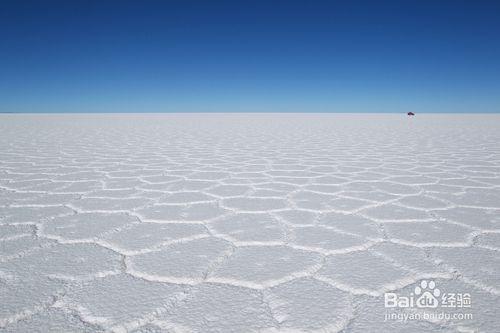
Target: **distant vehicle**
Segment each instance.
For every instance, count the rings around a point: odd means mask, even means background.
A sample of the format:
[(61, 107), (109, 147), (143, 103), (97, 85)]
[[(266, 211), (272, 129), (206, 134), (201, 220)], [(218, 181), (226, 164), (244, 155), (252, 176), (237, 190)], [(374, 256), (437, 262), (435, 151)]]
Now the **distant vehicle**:
[(412, 112), (408, 112), (407, 115), (409, 116), (413, 116), (416, 115)]

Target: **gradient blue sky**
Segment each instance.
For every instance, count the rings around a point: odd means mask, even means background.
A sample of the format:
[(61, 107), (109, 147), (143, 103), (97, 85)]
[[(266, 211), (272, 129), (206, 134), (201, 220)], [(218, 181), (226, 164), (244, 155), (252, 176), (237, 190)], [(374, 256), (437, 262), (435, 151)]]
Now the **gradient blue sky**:
[(315, 112), (500, 112), (500, 1), (406, 1), (172, 1), (7, 1), (0, 1), (0, 112)]

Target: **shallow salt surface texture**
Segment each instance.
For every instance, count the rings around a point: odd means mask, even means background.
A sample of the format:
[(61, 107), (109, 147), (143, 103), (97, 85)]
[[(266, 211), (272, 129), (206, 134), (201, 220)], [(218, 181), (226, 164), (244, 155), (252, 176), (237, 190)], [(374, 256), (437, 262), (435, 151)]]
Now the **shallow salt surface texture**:
[[(433, 332), (500, 332), (500, 115), (430, 115), (334, 114), (205, 114), (5, 115), (0, 115), (0, 332)], [(384, 292), (409, 295), (422, 280), (433, 280), (442, 293), (471, 293), (472, 307), (454, 312), (474, 314), (472, 319), (445, 319), (427, 318), (409, 321), (385, 320), (386, 312), (415, 313), (417, 309), (384, 309)]]

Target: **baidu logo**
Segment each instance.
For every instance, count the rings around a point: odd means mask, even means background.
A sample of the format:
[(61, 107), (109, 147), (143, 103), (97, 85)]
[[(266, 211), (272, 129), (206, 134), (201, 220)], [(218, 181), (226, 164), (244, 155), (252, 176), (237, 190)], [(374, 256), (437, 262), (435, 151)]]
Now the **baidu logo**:
[(439, 304), (439, 300), (438, 298), (441, 294), (440, 290), (436, 286), (435, 281), (428, 281), (424, 280), (420, 282), (420, 286), (416, 286), (414, 290), (414, 294), (418, 297), (416, 300), (416, 306), (420, 308), (436, 308)]
[(431, 280), (422, 280), (418, 285), (414, 287), (413, 293), (408, 296), (401, 296), (395, 293), (385, 293), (384, 298), (384, 304), (386, 308), (426, 308), (449, 307), (456, 308), (471, 307), (471, 295), (468, 293), (443, 293), (436, 285), (435, 281)]

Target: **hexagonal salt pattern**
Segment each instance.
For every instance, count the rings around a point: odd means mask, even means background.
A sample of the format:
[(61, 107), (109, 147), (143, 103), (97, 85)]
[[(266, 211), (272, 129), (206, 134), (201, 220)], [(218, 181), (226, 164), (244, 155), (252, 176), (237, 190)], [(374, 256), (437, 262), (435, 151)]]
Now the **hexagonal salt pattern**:
[[(244, 115), (5, 115), (0, 115), (0, 332), (131, 332), (135, 333), (222, 332), (500, 332), (500, 117), (495, 115), (419, 115), (413, 118), (397, 115)], [(470, 293), (473, 306), (458, 310), (473, 315), (469, 318), (423, 318), (412, 320), (386, 320), (386, 314), (413, 315), (423, 312), (412, 308), (387, 309), (384, 305), (385, 294), (416, 295), (432, 285), (434, 294)], [(457, 309), (439, 308), (425, 310), (452, 314)]]

